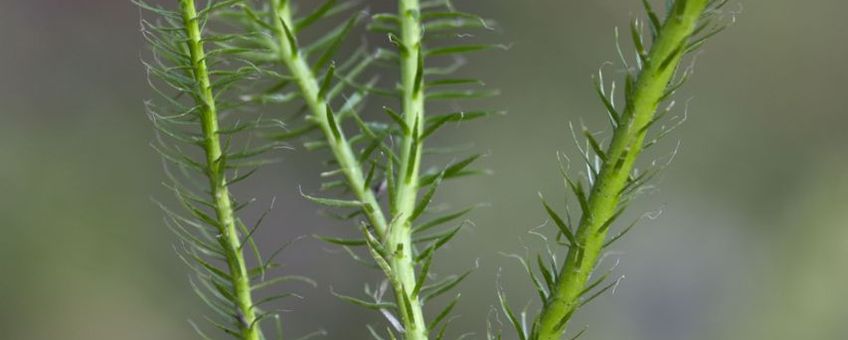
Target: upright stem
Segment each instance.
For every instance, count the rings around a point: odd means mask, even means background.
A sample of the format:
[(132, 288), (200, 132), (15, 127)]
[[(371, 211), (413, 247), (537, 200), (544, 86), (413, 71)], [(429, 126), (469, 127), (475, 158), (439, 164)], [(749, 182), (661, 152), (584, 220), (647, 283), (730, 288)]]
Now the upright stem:
[(602, 227), (616, 212), (624, 189), (635, 162), (642, 150), (648, 124), (650, 123), (685, 50), (687, 42), (694, 31), (698, 20), (706, 7), (708, 0), (678, 0), (671, 9), (647, 57), (632, 93), (628, 95), (628, 103), (606, 153), (607, 158), (602, 167), (589, 197), (587, 210), (581, 218), (577, 233), (578, 246), (570, 249), (556, 286), (539, 318), (534, 340), (559, 340), (567, 328), (567, 323), (572, 313), (580, 305), (580, 298), (592, 273), (609, 231)]
[[(289, 33), (293, 36), (290, 9), (286, 2), (279, 0), (271, 0), (276, 17), (274, 19), (275, 29), (280, 48), (279, 53), (281, 59), (295, 79), (312, 114), (312, 119), (319, 125), (355, 196), (365, 205), (364, 209), (370, 222), (388, 251), (386, 255), (391, 269), (389, 280), (392, 283), (405, 331), (405, 340), (427, 340), (427, 329), (418, 297), (411, 295), (416, 285), (415, 266), (412, 257), (411, 222), (408, 218), (414, 210), (417, 190), (418, 166), (407, 167), (408, 159), (413, 156), (416, 161), (420, 156), (420, 148), (411, 151), (412, 137), (407, 136), (404, 141), (405, 148), (402, 154), (400, 178), (398, 186), (397, 216), (393, 220), (394, 224), (390, 227), (372, 190), (366, 186), (361, 166), (342, 130), (334, 128), (328, 120), (328, 101), (321, 96), (319, 81), (304, 58), (298, 52), (298, 48), (288, 37)], [(417, 118), (412, 116), (423, 116), (423, 100), (422, 89), (418, 90), (416, 96), (412, 91), (414, 83), (417, 57), (414, 57), (411, 66), (404, 64), (404, 88), (409, 89), (409, 94), (404, 94), (404, 107), (410, 127), (414, 126)], [(404, 37), (414, 37), (412, 46), (417, 46), (419, 33), (416, 14), (410, 26), (411, 34), (404, 33)], [(404, 1), (401, 8), (413, 8), (417, 14), (417, 1)], [(412, 313), (407, 312), (407, 308), (403, 308), (403, 300), (410, 301)], [(418, 135), (422, 129), (419, 125), (415, 134)], [(407, 98), (416, 98), (407, 104)]]
[(406, 339), (424, 340), (428, 337), (419, 296), (412, 296), (416, 282), (415, 264), (412, 253), (412, 215), (416, 204), (419, 187), (419, 172), (422, 149), (419, 136), (423, 133), (424, 117), (423, 53), (421, 41), (420, 13), (419, 0), (399, 0), (399, 16), (401, 21), (400, 54), (403, 117), (410, 132), (404, 137), (401, 147), (400, 165), (395, 206), (397, 211), (388, 241), (389, 249), (394, 251), (395, 256), (391, 259), (390, 263), (405, 291), (395, 293), (407, 294), (412, 305), (409, 311), (402, 312), (407, 333)]
[(198, 104), (202, 105), (201, 120), (203, 135), (203, 143), (208, 171), (209, 184), (219, 225), (217, 226), (221, 235), (219, 241), (224, 251), (239, 315), (233, 316), (238, 319), (242, 340), (259, 340), (262, 334), (255, 325), (256, 317), (253, 307), (249, 275), (241, 249), (241, 242), (237, 228), (225, 175), (225, 164), (218, 131), (219, 127), (214, 95), (209, 76), (204, 48), (195, 5), (193, 0), (180, 0), (182, 15), (188, 40), (187, 45), (190, 53), (193, 74), (201, 93)]

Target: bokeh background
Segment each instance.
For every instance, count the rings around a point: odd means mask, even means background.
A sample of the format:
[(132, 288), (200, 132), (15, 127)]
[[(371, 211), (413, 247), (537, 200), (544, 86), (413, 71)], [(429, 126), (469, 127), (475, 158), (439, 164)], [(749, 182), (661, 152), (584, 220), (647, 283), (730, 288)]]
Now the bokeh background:
[[(690, 101), (688, 122), (660, 147), (659, 157), (681, 143), (675, 162), (657, 184), (661, 189), (640, 201), (642, 211), (663, 209), (662, 217), (644, 223), (619, 245), (607, 264), (620, 261), (615, 273), (627, 276), (613, 295), (605, 295), (579, 314), (571, 328), (589, 327), (586, 339), (680, 340), (685, 339), (848, 339), (848, 142), (845, 92), (848, 79), (847, 1), (735, 0), (730, 9), (741, 12), (735, 25), (709, 43), (697, 60), (696, 74), (678, 97)], [(138, 30), (139, 10), (128, 1), (102, 0), (0, 0), (0, 317), (0, 339), (195, 339), (186, 319), (199, 319), (204, 311), (188, 286), (187, 273), (172, 251), (173, 239), (151, 198), (167, 200), (159, 157), (148, 145), (154, 136), (141, 102), (151, 96), (139, 58), (146, 50)], [(614, 61), (613, 26), (626, 26), (630, 16), (639, 12), (639, 1), (479, 0), (457, 2), (460, 7), (497, 19), (502, 29), (492, 39), (513, 45), (509, 51), (477, 56), (464, 72), (479, 76), (504, 94), (486, 103), (510, 114), (448, 130), (442, 142), (474, 142), (474, 149), (488, 153), (482, 164), (494, 174), (461, 181), (441, 193), (438, 204), (489, 203), (472, 216), (476, 226), (462, 233), (435, 261), (441, 274), (480, 266), (461, 289), (464, 297), (452, 337), (468, 331), (481, 338), (495, 302), (497, 276), (519, 309), (534, 295), (519, 265), (498, 253), (524, 253), (534, 240), (526, 231), (545, 221), (536, 192), (557, 198), (563, 193), (554, 156), (557, 151), (574, 152), (567, 124), (581, 120), (600, 128), (603, 108), (593, 94), (590, 75), (605, 61)], [(288, 335), (326, 329), (329, 339), (367, 339), (364, 324), (380, 322), (378, 316), (330, 297), (329, 289), (354, 294), (380, 277), (320, 242), (307, 237), (284, 253), (285, 272), (311, 276), (321, 282), (317, 288), (293, 288), (307, 299), (284, 304)], [(346, 227), (330, 221), (296, 193), (299, 186), (316, 189), (319, 156), (299, 149), (282, 154), (284, 160), (238, 190), (266, 205), (275, 196), (277, 205), (259, 240), (265, 250), (304, 234), (344, 234)], [(391, 7), (389, 1), (372, 1), (375, 7)]]

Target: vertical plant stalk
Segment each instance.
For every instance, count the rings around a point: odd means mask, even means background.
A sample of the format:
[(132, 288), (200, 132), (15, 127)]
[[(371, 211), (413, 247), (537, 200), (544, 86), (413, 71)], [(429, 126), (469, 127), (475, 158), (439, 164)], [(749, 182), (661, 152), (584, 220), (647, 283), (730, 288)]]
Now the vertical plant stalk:
[[(421, 123), (423, 115), (423, 83), (419, 68), (420, 52), (413, 52), (413, 56), (403, 55), (404, 107), (408, 126), (416, 126), (404, 139), (398, 195), (393, 221), (390, 226), (371, 188), (367, 186), (361, 165), (343, 131), (337, 124), (329, 103), (322, 93), (320, 83), (305, 59), (300, 53), (292, 28), (291, 10), (286, 0), (272, 0), (275, 29), (280, 48), (277, 52), (297, 83), (305, 101), (312, 114), (311, 119), (319, 125), (333, 154), (346, 178), (350, 187), (362, 206), (378, 237), (385, 247), (385, 254), (378, 254), (374, 257), (383, 256), (389, 267), (383, 269), (393, 287), (405, 332), (405, 340), (426, 340), (428, 332), (416, 286), (415, 264), (412, 252), (412, 224), (411, 217), (415, 208), (418, 186), (419, 161), (421, 153), (418, 137), (422, 130)], [(404, 46), (415, 46), (415, 51), (420, 51), (420, 33), (417, 1), (403, 0), (401, 4), (404, 22)], [(383, 259), (377, 258), (378, 264)]]
[(240, 320), (241, 339), (246, 340), (261, 340), (260, 333), (255, 324), (256, 316), (253, 307), (249, 274), (245, 262), (234, 215), (232, 203), (226, 181), (225, 171), (226, 169), (219, 134), (218, 118), (213, 91), (210, 80), (197, 12), (193, 0), (180, 0), (181, 12), (188, 39), (186, 43), (189, 49), (193, 74), (201, 96), (196, 99), (202, 107), (201, 120), (203, 135), (203, 148), (205, 152), (211, 194), (213, 198), (214, 208), (218, 218), (219, 242), (224, 250), (234, 295), (240, 315), (235, 316)]
[(614, 218), (634, 165), (642, 150), (647, 130), (682, 57), (686, 52), (688, 41), (695, 31), (698, 20), (710, 0), (680, 0), (675, 2), (650, 51), (644, 59), (644, 66), (628, 96), (625, 110), (614, 132), (614, 136), (605, 154), (607, 158), (600, 171), (584, 208), (576, 235), (577, 244), (570, 248), (555, 288), (538, 318), (534, 336), (535, 340), (549, 340), (560, 339), (565, 332), (571, 315), (581, 303), (580, 298), (593, 271), (608, 234), (607, 222)]
[(422, 150), (421, 134), (423, 129), (424, 112), (423, 50), (421, 40), (420, 6), (418, 0), (399, 0), (399, 16), (401, 24), (400, 56), (403, 118), (410, 132), (404, 137), (402, 145), (395, 206), (397, 210), (388, 238), (388, 247), (394, 254), (390, 263), (404, 289), (395, 293), (406, 294), (411, 306), (402, 313), (407, 333), (407, 339), (427, 339), (427, 327), (425, 323), (418, 293), (415, 289), (416, 284), (415, 267), (412, 251), (412, 226), (419, 187), (419, 173)]

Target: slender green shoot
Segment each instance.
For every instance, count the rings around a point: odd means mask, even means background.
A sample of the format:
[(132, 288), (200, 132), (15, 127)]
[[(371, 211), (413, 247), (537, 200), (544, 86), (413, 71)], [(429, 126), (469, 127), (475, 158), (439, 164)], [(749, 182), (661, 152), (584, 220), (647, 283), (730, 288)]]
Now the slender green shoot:
[[(636, 63), (631, 67), (622, 53), (622, 61), (628, 69), (625, 82), (624, 110), (618, 111), (613, 97), (614, 89), (606, 91), (601, 72), (596, 84), (596, 89), (606, 108), (613, 131), (612, 139), (606, 144), (593, 133), (584, 128), (580, 133), (587, 140), (581, 153), (587, 169), (588, 190), (583, 182), (570, 178), (565, 166), (562, 172), (566, 186), (575, 196), (582, 214), (574, 230), (570, 214), (564, 219), (543, 199), (544, 210), (557, 228), (558, 242), (569, 249), (564, 263), (559, 266), (553, 253), (546, 262), (541, 255), (535, 261), (542, 278), (538, 278), (532, 268), (522, 259), (525, 268), (530, 275), (543, 304), (542, 310), (529, 329), (516, 317), (501, 294), (503, 309), (521, 339), (546, 340), (561, 339), (566, 332), (569, 321), (576, 310), (614, 287), (619, 281), (607, 282), (610, 273), (603, 273), (590, 282), (602, 251), (632, 228), (632, 224), (616, 236), (609, 237), (611, 227), (623, 213), (630, 200), (655, 173), (657, 169), (641, 172), (636, 169), (636, 163), (645, 148), (655, 144), (656, 140), (645, 141), (649, 131), (659, 128), (657, 140), (669, 132), (656, 124), (670, 109), (657, 111), (687, 79), (689, 72), (680, 67), (681, 59), (702, 45), (703, 40), (722, 29), (713, 25), (713, 18), (726, 1), (702, 0), (677, 0), (668, 2), (666, 18), (662, 22), (648, 1), (643, 1), (647, 13), (648, 21), (634, 20), (631, 25), (631, 36), (636, 52)], [(652, 43), (642, 36), (648, 24)]]
[[(260, 305), (297, 295), (290, 293), (267, 296), (257, 299), (257, 291), (291, 281), (302, 281), (315, 285), (311, 280), (296, 276), (268, 276), (268, 271), (277, 266), (273, 260), (285, 246), (265, 260), (253, 240), (262, 218), (251, 226), (246, 225), (236, 214), (250, 202), (237, 202), (230, 192), (231, 186), (250, 177), (258, 167), (269, 162), (259, 157), (281, 146), (276, 142), (256, 142), (248, 132), (280, 127), (280, 122), (242, 116), (244, 105), (229, 94), (230, 90), (256, 77), (259, 72), (253, 65), (240, 63), (244, 51), (230, 47), (242, 38), (238, 35), (214, 33), (209, 26), (209, 17), (236, 1), (211, 2), (203, 8), (196, 8), (194, 0), (179, 0), (179, 10), (169, 10), (139, 1), (137, 5), (156, 17), (153, 21), (142, 19), (142, 32), (153, 52), (152, 62), (145, 62), (153, 90), (160, 96), (157, 100), (147, 102), (147, 111), (160, 137), (154, 146), (166, 162), (166, 171), (172, 182), (165, 185), (174, 192), (188, 214), (182, 215), (163, 205), (165, 221), (179, 238), (178, 255), (194, 273), (191, 282), (195, 292), (216, 314), (205, 317), (214, 328), (234, 338), (245, 340), (263, 340), (262, 321), (273, 321), (278, 329), (282, 328), (278, 311), (263, 311)], [(210, 339), (201, 326), (191, 323), (202, 338)], [(252, 268), (248, 263), (249, 257), (256, 263)]]

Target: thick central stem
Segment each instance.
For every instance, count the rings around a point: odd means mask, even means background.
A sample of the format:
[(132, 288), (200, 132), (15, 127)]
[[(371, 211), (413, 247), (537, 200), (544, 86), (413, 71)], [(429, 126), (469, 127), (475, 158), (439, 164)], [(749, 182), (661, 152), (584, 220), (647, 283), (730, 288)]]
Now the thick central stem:
[(424, 120), (423, 53), (421, 41), (420, 10), (418, 0), (399, 0), (399, 16), (401, 21), (400, 56), (403, 118), (408, 129), (401, 146), (400, 169), (398, 176), (398, 185), (395, 205), (396, 215), (388, 237), (389, 250), (393, 252), (390, 264), (402, 286), (400, 291), (396, 286), (396, 294), (404, 294), (411, 303), (410, 311), (401, 310), (408, 340), (427, 340), (428, 333), (419, 296), (412, 296), (416, 283), (415, 265), (412, 255), (412, 215), (415, 208), (419, 186), (419, 175), (421, 152), (420, 136), (423, 130)]

